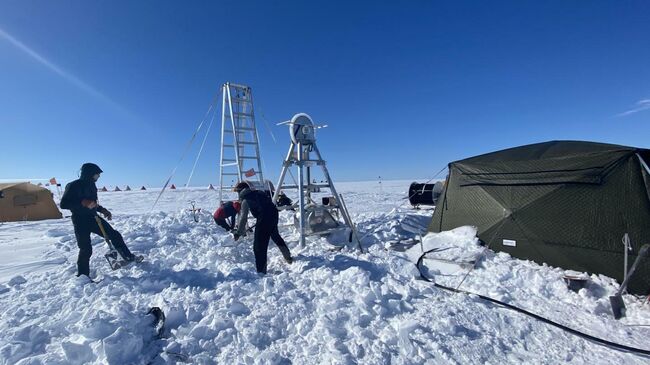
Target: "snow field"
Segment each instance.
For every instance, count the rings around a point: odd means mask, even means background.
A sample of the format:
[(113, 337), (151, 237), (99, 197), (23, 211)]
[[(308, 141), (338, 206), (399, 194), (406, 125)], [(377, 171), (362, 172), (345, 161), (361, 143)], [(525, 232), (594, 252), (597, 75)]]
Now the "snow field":
[[(419, 244), (402, 253), (385, 248), (398, 239), (412, 238), (427, 226), (431, 210), (411, 210), (402, 204), (409, 182), (383, 182), (383, 195), (374, 182), (338, 184), (368, 250), (364, 254), (348, 248), (336, 251), (322, 238), (310, 237), (305, 248), (296, 247), (297, 235), (288, 224), (292, 219), (289, 212), (282, 212), (280, 230), (297, 261), (288, 266), (272, 242), (269, 249), (269, 276), (256, 274), (250, 238), (233, 247), (234, 241), (212, 222), (211, 215), (218, 199), (215, 191), (199, 190), (166, 192), (153, 214), (147, 214), (158, 192), (102, 193), (100, 202), (114, 213), (114, 224), (134, 252), (145, 254), (147, 261), (112, 272), (104, 260), (105, 244), (100, 237), (93, 238), (94, 250), (91, 267), (100, 282), (93, 285), (75, 277), (76, 245), (70, 219), (0, 226), (0, 252), (16, 254), (2, 263), (4, 281), (0, 286), (0, 364), (224, 364), (384, 364), (611, 363), (644, 364), (650, 360), (599, 346), (517, 313), (486, 303), (477, 297), (445, 292), (420, 279), (412, 260), (422, 250)], [(612, 279), (591, 275), (592, 284), (577, 293), (569, 291), (560, 278), (565, 271), (488, 252), (463, 284), (463, 289), (489, 295), (587, 332), (625, 344), (646, 348), (649, 327), (630, 327), (626, 324), (650, 324), (648, 309), (627, 295), (628, 317), (620, 321), (612, 320), (607, 298), (617, 288)], [(425, 238), (422, 248), (449, 247), (435, 256), (463, 261), (475, 259), (482, 253), (469, 226)], [(455, 286), (468, 270), (462, 269), (440, 272), (426, 259), (429, 274), (442, 284)], [(153, 306), (161, 307), (167, 316), (165, 337), (157, 340), (152, 326), (154, 318), (146, 313)], [(195, 200), (202, 209), (199, 223), (194, 222), (186, 200)], [(28, 255), (15, 250), (24, 242), (33, 248)], [(21, 265), (39, 260), (49, 264), (26, 267)]]

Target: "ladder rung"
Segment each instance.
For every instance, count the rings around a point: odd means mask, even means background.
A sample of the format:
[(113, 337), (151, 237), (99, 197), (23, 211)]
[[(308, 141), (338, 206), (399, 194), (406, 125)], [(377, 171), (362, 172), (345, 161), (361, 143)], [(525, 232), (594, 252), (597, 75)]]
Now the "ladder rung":
[(257, 159), (260, 157), (254, 156), (240, 156), (240, 159)]
[(251, 117), (254, 115), (251, 113), (235, 112), (231, 113), (236, 116), (246, 116)]
[(237, 176), (240, 174), (236, 173), (223, 173), (220, 175), (230, 175)]
[(223, 158), (222, 161), (225, 162), (233, 162), (237, 161), (235, 159)]
[[(309, 184), (305, 186), (309, 188), (330, 188), (330, 185), (328, 184)], [(280, 188), (283, 189), (298, 189), (298, 186), (296, 185), (284, 185)]]
[(232, 101), (237, 102), (252, 103), (252, 100), (239, 98), (231, 98)]
[(222, 167), (236, 166), (239, 165), (235, 162), (231, 163), (223, 164), (220, 166)]
[(230, 147), (234, 148), (234, 145), (230, 144), (223, 144), (223, 147)]
[(240, 89), (246, 91), (250, 89), (250, 87), (248, 86), (235, 83), (230, 82), (226, 82), (224, 85), (228, 86), (235, 89)]
[[(255, 131), (255, 128), (241, 127), (239, 128), (237, 128), (237, 133), (243, 133), (247, 131)], [(233, 133), (233, 130), (227, 129), (223, 131), (227, 133)]]
[(248, 145), (257, 145), (257, 143), (255, 142), (240, 141), (239, 143), (241, 144)]

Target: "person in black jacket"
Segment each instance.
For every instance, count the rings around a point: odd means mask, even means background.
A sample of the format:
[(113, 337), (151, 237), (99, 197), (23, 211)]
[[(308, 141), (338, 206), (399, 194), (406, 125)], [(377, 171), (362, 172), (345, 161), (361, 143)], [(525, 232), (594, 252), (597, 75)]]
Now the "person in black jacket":
[(280, 250), (285, 260), (289, 263), (293, 262), (289, 249), (285, 242), (280, 235), (278, 229), (278, 210), (266, 192), (258, 190), (254, 191), (249, 188), (248, 184), (242, 182), (237, 185), (234, 190), (239, 194), (239, 200), (241, 204), (238, 223), (234, 233), (235, 240), (246, 233), (248, 213), (250, 211), (257, 221), (254, 233), (254, 250), (257, 272), (266, 274), (267, 270), (267, 254), (269, 239), (273, 239), (277, 246)]
[[(90, 274), (89, 263), (92, 252), (90, 233), (94, 233), (101, 236), (102, 233), (95, 219), (98, 212), (104, 215), (107, 220), (112, 220), (112, 213), (98, 204), (97, 188), (95, 184), (103, 171), (94, 163), (84, 163), (81, 168), (80, 178), (67, 184), (61, 200), (60, 207), (71, 211), (75, 234), (79, 251), (77, 263), (78, 271), (77, 276)], [(124, 242), (122, 235), (111, 227), (109, 223), (100, 217), (103, 226), (114, 247), (125, 261), (134, 261), (137, 257), (131, 253)]]

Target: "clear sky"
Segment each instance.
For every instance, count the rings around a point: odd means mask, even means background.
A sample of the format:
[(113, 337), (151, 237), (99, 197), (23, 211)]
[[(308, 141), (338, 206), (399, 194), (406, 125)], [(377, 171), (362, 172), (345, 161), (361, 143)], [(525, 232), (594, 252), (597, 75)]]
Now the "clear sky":
[[(555, 139), (578, 139), (650, 147), (650, 1), (380, 1), (364, 2), (342, 1), (54, 1), (4, 0), (0, 4), (0, 179), (57, 177), (65, 181), (75, 177), (82, 162), (97, 162), (105, 171), (100, 184), (162, 185), (178, 160), (185, 145), (223, 82), (230, 81), (252, 86), (267, 174), (276, 180), (289, 142), (287, 128), (274, 125), (302, 111), (330, 127), (319, 131), (318, 142), (335, 180), (406, 179), (430, 177), (451, 161), (502, 148)], [(219, 127), (213, 127), (192, 184), (203, 185), (218, 180)], [(186, 180), (198, 147), (198, 142), (172, 181), (180, 185)], [(272, 126), (277, 145), (264, 127), (262, 115)]]

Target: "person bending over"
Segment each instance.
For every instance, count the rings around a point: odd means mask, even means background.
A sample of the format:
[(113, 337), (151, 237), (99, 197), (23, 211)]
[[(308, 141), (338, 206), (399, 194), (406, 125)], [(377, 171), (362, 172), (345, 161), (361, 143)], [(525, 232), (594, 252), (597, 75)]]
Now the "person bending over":
[(241, 205), (238, 200), (233, 202), (229, 201), (221, 204), (219, 208), (215, 212), (213, 216), (215, 223), (229, 232), (235, 228), (236, 217), (240, 210)]
[(255, 255), (256, 267), (258, 273), (266, 274), (267, 270), (267, 253), (269, 240), (272, 239), (280, 250), (286, 262), (291, 264), (293, 261), (288, 247), (280, 235), (278, 229), (278, 210), (266, 192), (262, 191), (252, 191), (246, 182), (241, 182), (235, 187), (234, 191), (238, 193), (241, 206), (236, 229), (233, 234), (235, 240), (244, 235), (247, 229), (248, 212), (250, 211), (253, 216), (257, 221), (255, 226), (253, 250)]

